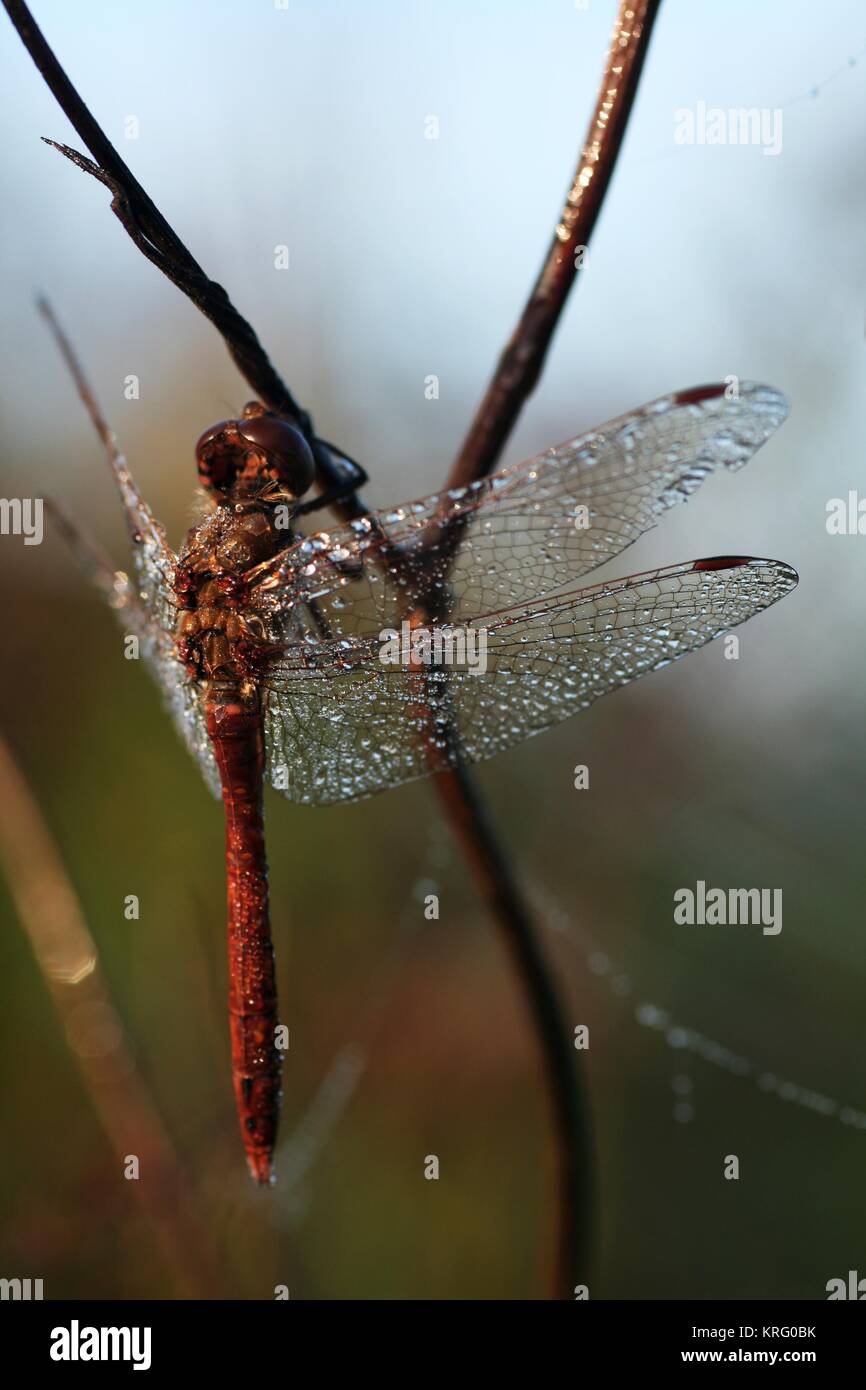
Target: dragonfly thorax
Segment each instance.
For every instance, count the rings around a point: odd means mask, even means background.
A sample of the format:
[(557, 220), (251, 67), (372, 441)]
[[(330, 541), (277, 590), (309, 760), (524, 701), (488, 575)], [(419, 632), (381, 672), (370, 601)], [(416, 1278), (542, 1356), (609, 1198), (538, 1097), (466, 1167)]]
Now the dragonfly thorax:
[(189, 533), (175, 572), (175, 593), (179, 611), (175, 632), (177, 654), (191, 676), (200, 680), (241, 680), (253, 674), (271, 646), (262, 618), (250, 603), (246, 577), (280, 552), (291, 538), (291, 532), (278, 526), (275, 508), (248, 504), (221, 505)]

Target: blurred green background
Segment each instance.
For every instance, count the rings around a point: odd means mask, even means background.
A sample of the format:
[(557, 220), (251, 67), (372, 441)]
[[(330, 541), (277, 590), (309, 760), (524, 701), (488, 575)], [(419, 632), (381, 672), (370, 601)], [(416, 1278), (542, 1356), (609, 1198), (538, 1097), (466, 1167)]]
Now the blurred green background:
[[(511, 462), (668, 390), (734, 373), (774, 383), (792, 396), (791, 420), (742, 475), (715, 479), (614, 565), (617, 574), (723, 551), (777, 556), (801, 571), (797, 593), (743, 629), (737, 663), (716, 644), (482, 768), (479, 775), (517, 872), (536, 903), (573, 1023), (591, 1028), (584, 1064), (598, 1159), (599, 1247), (591, 1297), (823, 1297), (826, 1281), (866, 1262), (861, 1173), (866, 1154), (863, 1058), (864, 538), (826, 535), (826, 500), (866, 486), (863, 422), (864, 16), (854, 3), (669, 4), (664, 5), (618, 174), (545, 378), (508, 447)], [(153, 688), (54, 535), (38, 548), (0, 537), (4, 610), (0, 720), (75, 885), (134, 1056), (182, 1166), (211, 1276), (197, 1285), (159, 1241), (108, 1140), (4, 884), (0, 884), (0, 1275), (43, 1277), (46, 1297), (266, 1297), (284, 1283), (294, 1297), (538, 1297), (552, 1218), (548, 1114), (533, 1041), (508, 962), (452, 846), (430, 785), (418, 784), (353, 807), (316, 811), (268, 800), (273, 912), (283, 1019), (291, 1029), (277, 1188), (259, 1193), (246, 1177), (231, 1096), (225, 1002), (222, 816), (172, 732)], [(442, 478), (541, 257), (593, 102), (614, 6), (363, 3), (82, 5), (41, 0), (33, 10), (80, 90), (139, 178), (211, 274), (227, 285), (320, 428), (368, 465), (375, 505), (428, 493)], [(189, 522), (197, 434), (248, 397), (214, 332), (130, 245), (97, 186), (38, 143), (41, 133), (78, 144), (7, 23), (0, 27), (4, 331), (2, 496), (51, 495), (125, 567), (124, 531), (97, 445), (31, 300), (45, 291), (76, 342), (146, 496), (177, 544)], [(783, 933), (674, 925), (673, 891), (696, 882), (784, 889)], [(674, 111), (697, 103), (783, 108), (783, 151), (675, 146)], [(440, 920), (424, 921), (424, 892), (440, 893)], [(836, 1102), (832, 1116), (809, 1108), (807, 1089)], [(574, 764), (590, 765), (590, 790), (572, 789)], [(439, 1155), (440, 1181), (424, 1181), (424, 1155)], [(290, 246), (290, 271), (273, 270), (277, 244)], [(739, 1182), (721, 1176), (729, 1153), (740, 1156)], [(440, 116), (440, 140), (422, 138), (428, 114)], [(122, 914), (128, 893), (142, 900), (137, 923)], [(440, 400), (424, 399), (427, 374), (440, 376)], [(140, 399), (123, 398), (128, 374), (140, 377)]]

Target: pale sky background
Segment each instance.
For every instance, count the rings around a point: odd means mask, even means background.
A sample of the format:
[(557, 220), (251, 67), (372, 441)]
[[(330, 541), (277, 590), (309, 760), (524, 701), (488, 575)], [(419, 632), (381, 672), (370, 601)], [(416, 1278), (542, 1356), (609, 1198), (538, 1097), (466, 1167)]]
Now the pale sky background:
[[(334, 3), (293, 0), (281, 11), (270, 0), (106, 5), (37, 0), (35, 14), (83, 95), (139, 178), (209, 272), (227, 286), (325, 436), (340, 441), (370, 468), (369, 498), (380, 506), (433, 490), (441, 480), (546, 247), (594, 99), (615, 5), (610, 3)], [(854, 2), (665, 0), (618, 172), (541, 386), (524, 414), (506, 456), (512, 462), (666, 391), (733, 373), (771, 382), (792, 396), (792, 418), (744, 474), (715, 480), (616, 565), (620, 572), (731, 550), (787, 559), (802, 572), (799, 593), (749, 632), (760, 698), (806, 711), (817, 701), (861, 701), (865, 538), (828, 538), (824, 524), (826, 499), (866, 485), (864, 354), (866, 11)], [(37, 481), (109, 541), (122, 538), (97, 451), (31, 300), (37, 287), (49, 295), (77, 343), (150, 502), (179, 541), (193, 480), (192, 445), (203, 427), (239, 408), (248, 395), (211, 328), (135, 250), (108, 209), (107, 192), (38, 142), (42, 133), (80, 146), (5, 19), (0, 25), (3, 136), (2, 277), (6, 355), (0, 390), (7, 443), (3, 488), (15, 496)], [(782, 152), (674, 144), (674, 111), (697, 104), (783, 108)], [(676, 682), (677, 697), (713, 687), (709, 659)], [(422, 385), (429, 372), (440, 376), (440, 401), (426, 402)], [(141, 400), (124, 401), (123, 378), (140, 376)], [(277, 243), (290, 246), (289, 272), (272, 268)], [(428, 114), (440, 118), (440, 140), (423, 139)], [(35, 582), (53, 562), (30, 554)], [(137, 141), (123, 137), (128, 115), (141, 122)]]

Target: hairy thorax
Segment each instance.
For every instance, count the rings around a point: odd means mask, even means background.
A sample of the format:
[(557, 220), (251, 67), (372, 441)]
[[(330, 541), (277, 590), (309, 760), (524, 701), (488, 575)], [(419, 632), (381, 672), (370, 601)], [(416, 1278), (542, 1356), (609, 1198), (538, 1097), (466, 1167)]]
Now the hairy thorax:
[(178, 655), (192, 677), (202, 680), (237, 683), (256, 676), (272, 647), (262, 618), (249, 604), (249, 581), (253, 573), (285, 547), (291, 533), (276, 526), (273, 509), (257, 503), (222, 505), (189, 532), (180, 556), (175, 581), (178, 614), (175, 636)]

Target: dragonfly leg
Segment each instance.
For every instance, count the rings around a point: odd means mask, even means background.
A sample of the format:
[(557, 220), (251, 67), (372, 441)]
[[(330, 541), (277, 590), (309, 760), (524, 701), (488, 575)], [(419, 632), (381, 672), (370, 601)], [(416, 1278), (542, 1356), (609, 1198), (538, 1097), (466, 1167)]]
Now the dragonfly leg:
[(342, 500), (364, 487), (368, 481), (368, 475), (361, 465), (346, 455), (339, 449), (323, 440), (316, 439), (313, 443), (314, 457), (321, 446), (328, 449), (340, 463), (345, 476), (338, 484), (307, 502), (302, 503), (294, 509), (295, 515), (306, 514), (322, 509)]

